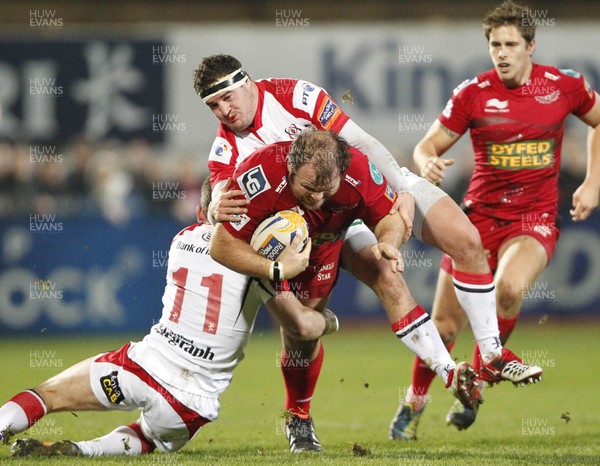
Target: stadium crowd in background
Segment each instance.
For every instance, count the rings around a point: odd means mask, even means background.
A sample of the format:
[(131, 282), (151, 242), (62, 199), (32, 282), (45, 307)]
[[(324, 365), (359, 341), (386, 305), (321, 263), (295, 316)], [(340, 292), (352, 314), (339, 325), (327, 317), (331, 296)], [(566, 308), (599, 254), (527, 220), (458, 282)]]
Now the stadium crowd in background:
[(154, 147), (145, 141), (138, 139), (124, 143), (116, 141), (93, 143), (83, 139), (76, 139), (63, 148), (39, 144), (18, 144), (0, 143), (0, 218), (21, 218), (36, 214), (55, 214), (61, 217), (81, 217), (100, 216), (115, 224), (122, 224), (144, 215), (171, 215), (183, 223), (188, 223), (194, 219), (200, 191), (200, 180), (206, 172), (205, 166), (190, 155), (160, 147)]
[[(144, 215), (172, 216), (182, 223), (188, 223), (195, 218), (200, 179), (207, 175), (206, 166), (198, 161), (198, 157), (168, 148), (153, 146), (143, 140), (105, 142), (96, 144), (82, 139), (77, 139), (55, 151), (60, 157), (57, 162), (33, 156), (32, 151), (36, 144), (0, 142), (0, 219), (28, 218), (32, 214), (53, 214), (68, 218), (100, 216), (115, 224), (120, 224)], [(577, 131), (569, 131), (567, 126), (562, 155), (563, 164), (559, 180), (561, 207), (570, 208), (571, 195), (586, 174), (585, 141)], [(460, 202), (472, 171), (471, 163), (456, 164), (441, 186), (454, 200)], [(394, 154), (397, 160), (412, 169), (412, 163), (407, 162), (413, 149), (405, 148), (402, 153)], [(464, 154), (465, 161), (471, 155)]]

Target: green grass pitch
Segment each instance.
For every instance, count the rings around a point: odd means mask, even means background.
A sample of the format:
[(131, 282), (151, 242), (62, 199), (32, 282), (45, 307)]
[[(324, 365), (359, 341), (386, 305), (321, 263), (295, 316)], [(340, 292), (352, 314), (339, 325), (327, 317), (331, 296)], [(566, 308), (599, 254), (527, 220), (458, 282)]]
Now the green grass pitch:
[[(0, 446), (0, 464), (203, 464), (220, 465), (243, 464), (418, 464), (422, 465), (573, 464), (600, 464), (600, 403), (597, 398), (600, 325), (596, 322), (577, 325), (549, 323), (533, 323), (518, 326), (508, 345), (516, 354), (540, 364), (544, 369), (543, 382), (534, 386), (515, 388), (508, 382), (484, 391), (485, 403), (474, 426), (462, 432), (445, 425), (445, 415), (453, 400), (437, 378), (430, 394), (431, 400), (422, 418), (417, 441), (395, 442), (388, 440), (388, 427), (400, 399), (409, 384), (413, 356), (384, 324), (362, 328), (342, 327), (339, 333), (325, 338), (325, 361), (312, 407), (318, 435), (325, 449), (321, 454), (292, 454), (288, 452), (282, 425), (283, 383), (278, 364), (280, 349), (279, 336), (274, 332), (257, 332), (250, 341), (246, 358), (235, 372), (232, 386), (223, 394), (220, 416), (217, 421), (204, 427), (186, 447), (174, 454), (157, 453), (143, 457), (108, 457), (93, 459), (11, 459), (7, 446)], [(60, 370), (88, 356), (121, 346), (128, 338), (105, 337), (56, 339), (43, 333), (38, 339), (2, 339), (0, 345), (2, 380), (0, 387), (0, 403), (22, 389), (32, 387)], [(117, 426), (135, 421), (136, 413), (106, 412), (102, 413), (63, 413), (45, 417), (24, 436), (54, 440), (63, 439), (82, 440), (100, 436)], [(472, 336), (466, 331), (453, 353), (456, 358), (471, 360)], [(366, 456), (357, 456), (351, 450), (355, 442), (367, 450)]]

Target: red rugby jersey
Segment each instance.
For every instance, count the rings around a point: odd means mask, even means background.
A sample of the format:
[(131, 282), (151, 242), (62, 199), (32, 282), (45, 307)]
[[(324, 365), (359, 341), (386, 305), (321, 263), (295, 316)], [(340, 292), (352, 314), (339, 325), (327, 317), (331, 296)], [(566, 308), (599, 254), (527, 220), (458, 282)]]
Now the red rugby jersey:
[(336, 241), (343, 232), (357, 218), (362, 219), (366, 225), (372, 228), (389, 213), (396, 195), (384, 177), (362, 152), (354, 148), (350, 148), (352, 155), (350, 166), (342, 178), (339, 190), (325, 202), (321, 208), (313, 210), (303, 208), (293, 194), (289, 186), (286, 157), (292, 142), (283, 142), (270, 145), (258, 150), (241, 162), (235, 170), (231, 189), (244, 189), (247, 198), (251, 200), (247, 214), (241, 215), (238, 222), (224, 222), (223, 226), (234, 236), (248, 242), (259, 223), (270, 215), (281, 210), (293, 209), (299, 211), (307, 222), (313, 247)]
[(516, 88), (506, 88), (494, 68), (459, 85), (439, 118), (439, 122), (452, 131), (462, 134), (470, 128), (472, 144), (475, 156), (475, 168), (464, 200), (471, 209), (485, 215), (510, 220), (520, 220), (523, 214), (556, 213), (558, 202), (558, 177), (562, 143), (566, 118), (570, 113), (581, 117), (591, 109), (595, 101), (595, 93), (580, 73), (572, 70), (560, 70), (554, 67), (534, 64), (530, 80)]

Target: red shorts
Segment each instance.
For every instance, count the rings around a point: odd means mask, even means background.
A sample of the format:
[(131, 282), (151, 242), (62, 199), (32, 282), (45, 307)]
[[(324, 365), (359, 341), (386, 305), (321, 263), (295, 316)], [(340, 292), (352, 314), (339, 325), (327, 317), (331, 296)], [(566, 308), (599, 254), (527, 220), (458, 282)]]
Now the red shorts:
[[(504, 243), (515, 237), (522, 236), (534, 237), (545, 249), (548, 262), (549, 263), (553, 255), (560, 233), (559, 225), (556, 216), (548, 214), (524, 214), (521, 220), (511, 221), (488, 217), (474, 212), (469, 212), (468, 217), (480, 234), (484, 248), (488, 254), (488, 263), (493, 274), (496, 270), (498, 265), (498, 252)], [(449, 273), (452, 273), (452, 259), (444, 253), (441, 264), (441, 269)]]
[(330, 294), (337, 281), (339, 273), (339, 264), (341, 251), (343, 243), (343, 239), (339, 239), (333, 242), (323, 244), (317, 247), (312, 248), (308, 267), (301, 273), (292, 279), (277, 283), (271, 283), (276, 291), (291, 291), (295, 293), (297, 299), (302, 300), (325, 297)]

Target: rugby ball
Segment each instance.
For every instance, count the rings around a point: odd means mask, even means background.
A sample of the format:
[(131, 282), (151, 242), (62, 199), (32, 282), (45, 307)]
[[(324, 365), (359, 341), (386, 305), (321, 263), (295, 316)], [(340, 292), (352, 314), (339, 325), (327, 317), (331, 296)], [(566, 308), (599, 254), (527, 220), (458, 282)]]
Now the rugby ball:
[(252, 236), (250, 244), (255, 251), (272, 260), (276, 260), (288, 245), (289, 246), (297, 235), (301, 235), (300, 249), (304, 247), (308, 239), (308, 226), (304, 218), (296, 212), (291, 210), (285, 210), (278, 212), (262, 221), (256, 229)]

